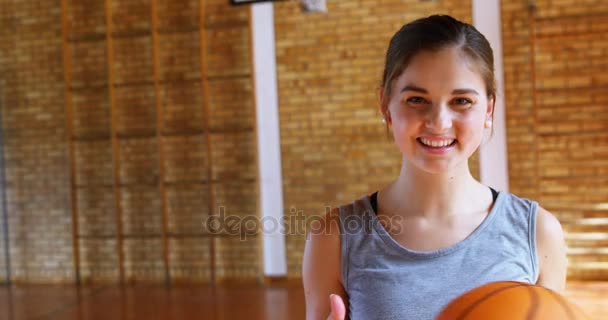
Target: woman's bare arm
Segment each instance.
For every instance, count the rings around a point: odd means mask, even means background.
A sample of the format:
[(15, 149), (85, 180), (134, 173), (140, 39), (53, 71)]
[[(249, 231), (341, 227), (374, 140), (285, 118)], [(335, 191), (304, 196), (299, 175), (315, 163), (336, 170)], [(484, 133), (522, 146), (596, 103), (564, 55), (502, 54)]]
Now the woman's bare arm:
[(330, 295), (335, 294), (341, 297), (343, 302), (348, 300), (342, 284), (341, 275), (341, 258), (339, 220), (339, 210), (336, 208), (326, 214), (320, 225), (312, 224), (307, 235), (303, 263), (303, 280), (306, 305), (306, 320), (323, 320), (328, 319), (328, 315), (333, 319), (344, 319), (339, 315), (335, 314), (331, 315)]
[(548, 211), (538, 206), (536, 228), (537, 252), (539, 260), (539, 266), (540, 272), (537, 284), (553, 290), (562, 294), (564, 293), (566, 282), (567, 263), (566, 248), (563, 231), (559, 221)]

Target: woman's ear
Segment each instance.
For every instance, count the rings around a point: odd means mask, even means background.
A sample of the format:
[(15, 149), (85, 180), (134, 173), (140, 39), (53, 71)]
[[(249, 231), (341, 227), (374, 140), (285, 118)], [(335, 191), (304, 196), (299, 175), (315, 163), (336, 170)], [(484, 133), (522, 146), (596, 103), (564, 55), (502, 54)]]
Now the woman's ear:
[(488, 97), (488, 100), (486, 114), (486, 121), (488, 121), (488, 119), (491, 123), (493, 121), (495, 105), (496, 100), (495, 95), (492, 95)]
[(383, 103), (384, 91), (382, 86), (380, 86), (377, 88), (378, 104), (379, 110), (382, 115), (384, 115), (383, 108)]
[(378, 100), (378, 104), (380, 113), (382, 116), (382, 121), (385, 123), (390, 124), (391, 122), (390, 115), (390, 111), (389, 113), (388, 108), (384, 109), (384, 88), (380, 85), (377, 90)]

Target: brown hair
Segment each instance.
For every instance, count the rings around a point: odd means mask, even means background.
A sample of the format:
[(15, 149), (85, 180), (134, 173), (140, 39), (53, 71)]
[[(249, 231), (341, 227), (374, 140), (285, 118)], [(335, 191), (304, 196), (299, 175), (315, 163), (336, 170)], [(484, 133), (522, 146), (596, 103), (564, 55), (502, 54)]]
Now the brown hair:
[(433, 15), (428, 17), (419, 19), (404, 25), (391, 39), (387, 51), (382, 81), (383, 99), (381, 103), (381, 110), (385, 118), (393, 82), (407, 67), (412, 58), (422, 50), (438, 50), (450, 46), (455, 46), (461, 49), (476, 65), (485, 83), (488, 97), (495, 98), (496, 92), (493, 52), (487, 39), (472, 25), (459, 21), (449, 15)]

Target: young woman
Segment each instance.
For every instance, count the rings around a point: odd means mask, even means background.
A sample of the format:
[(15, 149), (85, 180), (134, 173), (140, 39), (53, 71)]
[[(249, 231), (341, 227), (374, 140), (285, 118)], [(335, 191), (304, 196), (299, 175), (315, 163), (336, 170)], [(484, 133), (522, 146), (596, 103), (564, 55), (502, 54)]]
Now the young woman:
[(382, 84), (379, 90), (380, 110), (402, 156), (401, 172), (396, 179), (375, 193), (333, 210), (326, 215), (323, 227), (308, 235), (303, 264), (307, 319), (433, 319), (447, 303), (464, 292), (489, 282), (514, 280), (538, 284), (559, 292), (565, 289), (566, 267), (566, 252), (562, 229), (557, 219), (535, 202), (506, 192), (498, 192), (474, 179), (468, 167), (468, 159), (480, 145), (485, 132), (491, 130), (496, 95), (492, 50), (487, 40), (472, 26), (445, 15), (436, 15), (417, 20), (402, 27), (391, 39), (387, 52)]

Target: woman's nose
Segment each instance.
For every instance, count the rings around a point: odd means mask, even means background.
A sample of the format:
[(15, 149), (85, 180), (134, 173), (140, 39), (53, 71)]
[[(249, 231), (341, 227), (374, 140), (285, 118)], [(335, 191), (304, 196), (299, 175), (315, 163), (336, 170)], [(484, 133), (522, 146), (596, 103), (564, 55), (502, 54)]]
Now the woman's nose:
[(452, 127), (452, 120), (450, 110), (444, 104), (431, 106), (433, 107), (428, 112), (425, 126), (433, 132), (439, 133), (443, 133)]

